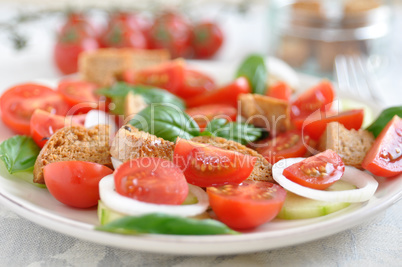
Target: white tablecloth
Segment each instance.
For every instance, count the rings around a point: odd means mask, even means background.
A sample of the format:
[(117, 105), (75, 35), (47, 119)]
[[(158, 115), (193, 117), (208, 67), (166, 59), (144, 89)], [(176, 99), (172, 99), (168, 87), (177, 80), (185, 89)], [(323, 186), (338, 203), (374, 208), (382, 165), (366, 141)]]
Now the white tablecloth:
[[(126, 265), (145, 266), (237, 266), (241, 265), (254, 266), (260, 265), (283, 266), (402, 266), (402, 203), (399, 202), (373, 219), (351, 229), (323, 239), (295, 246), (269, 251), (241, 255), (223, 256), (206, 256), (200, 257), (164, 255), (119, 249), (83, 241), (46, 229), (18, 216), (12, 211), (0, 205), (0, 266), (122, 266)], [(51, 58), (52, 43), (49, 38), (49, 32), (55, 26), (49, 23), (39, 26), (33, 24), (25, 30), (32, 36), (30, 45), (27, 49), (21, 52), (14, 51), (8, 47), (6, 37), (0, 34), (0, 86), (1, 90), (17, 83), (29, 81), (39, 78), (57, 78), (61, 75), (55, 70)], [(249, 45), (255, 43), (259, 43), (258, 35), (246, 31), (243, 25), (243, 32), (246, 36), (226, 43), (228, 53), (219, 55), (221, 59), (229, 60), (235, 56), (240, 56), (251, 51), (263, 51), (262, 45)], [(402, 78), (400, 65), (382, 79), (384, 86), (383, 90), (389, 105), (402, 104)], [(263, 20), (251, 16), (247, 19), (240, 18), (242, 25), (246, 20), (250, 23), (256, 23)], [(396, 52), (397, 61), (402, 62), (402, 56), (400, 50)], [(239, 23), (234, 20), (227, 22), (230, 28)], [(3, 15), (9, 11), (3, 8)]]

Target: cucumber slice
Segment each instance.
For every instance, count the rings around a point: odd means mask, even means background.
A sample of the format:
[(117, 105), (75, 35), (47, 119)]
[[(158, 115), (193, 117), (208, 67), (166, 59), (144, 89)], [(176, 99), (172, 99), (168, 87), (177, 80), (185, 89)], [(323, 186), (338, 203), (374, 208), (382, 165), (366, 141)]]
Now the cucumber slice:
[(98, 205), (97, 214), (98, 212), (98, 218), (101, 225), (104, 225), (108, 223), (117, 219), (119, 219), (126, 216), (126, 215), (113, 210), (106, 206), (105, 205), (101, 200), (99, 200)]
[[(342, 202), (331, 202), (319, 201), (303, 197), (287, 191), (287, 195), (283, 206), (281, 210), (277, 216), (277, 218), (290, 220), (297, 219), (304, 219), (318, 217), (326, 215), (337, 211), (347, 207), (351, 204), (350, 203)], [(357, 188), (353, 185), (341, 180), (340, 180), (325, 190), (330, 191), (335, 191), (350, 190)]]

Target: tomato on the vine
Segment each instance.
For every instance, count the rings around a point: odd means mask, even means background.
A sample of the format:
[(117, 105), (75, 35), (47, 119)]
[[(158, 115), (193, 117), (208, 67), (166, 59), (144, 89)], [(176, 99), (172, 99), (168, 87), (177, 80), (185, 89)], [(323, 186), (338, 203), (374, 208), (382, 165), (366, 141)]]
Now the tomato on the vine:
[(179, 205), (183, 203), (187, 196), (188, 192), (188, 185), (182, 171), (175, 165), (172, 162), (159, 158), (144, 157), (144, 158), (133, 159), (124, 163), (118, 168), (116, 170), (114, 176), (116, 192), (124, 196), (145, 202), (158, 204)]
[(275, 218), (281, 209), (286, 197), (286, 191), (280, 186), (269, 182), (261, 181), (250, 181), (246, 180), (240, 184), (230, 184), (217, 187), (208, 187), (207, 190), (211, 207), (218, 219), (230, 227), (236, 229), (248, 229), (256, 227), (265, 223)]
[(391, 177), (396, 175), (402, 172), (402, 119), (397, 116), (393, 116), (395, 117), (390, 121), (388, 123), (376, 139), (373, 145), (366, 155), (361, 166), (365, 169), (376, 175), (384, 177)]
[(53, 90), (45, 86), (29, 83), (15, 86), (4, 92), (0, 99), (1, 118), (8, 127), (17, 133), (28, 135), (30, 134), (30, 121), (32, 115), (36, 109), (41, 109), (59, 115), (66, 115), (69, 109), (69, 107), (63, 100), (60, 94)]
[(98, 185), (101, 179), (106, 176), (113, 173), (113, 170), (103, 165), (91, 162), (75, 161), (62, 161), (51, 163), (45, 166), (43, 170), (45, 183), (50, 193), (60, 202), (67, 205), (78, 208), (89, 208), (97, 205), (99, 198), (100, 200)]
[(251, 156), (228, 150), (183, 139), (178, 137), (176, 143), (174, 151), (173, 162), (182, 169), (186, 178), (188, 183), (202, 187), (215, 186), (231, 183), (239, 183), (247, 179), (253, 170), (257, 158)]
[(191, 27), (188, 21), (184, 17), (174, 13), (168, 12), (158, 17), (155, 21), (149, 32), (149, 40), (151, 48), (158, 49), (165, 48), (169, 50), (173, 58), (180, 57), (188, 57), (191, 53)]
[(341, 158), (338, 154), (331, 150), (327, 150), (318, 154), (305, 159), (288, 167), (283, 170), (283, 175), (290, 180), (303, 186), (315, 189), (319, 189), (322, 190), (327, 188), (341, 178), (345, 170), (345, 166)]
[(217, 24), (210, 22), (204, 22), (199, 24), (198, 24), (193, 28), (192, 43), (192, 48), (193, 46), (195, 56), (199, 58), (208, 58), (213, 56), (219, 49), (222, 45), (223, 41), (223, 34), (221, 30)]

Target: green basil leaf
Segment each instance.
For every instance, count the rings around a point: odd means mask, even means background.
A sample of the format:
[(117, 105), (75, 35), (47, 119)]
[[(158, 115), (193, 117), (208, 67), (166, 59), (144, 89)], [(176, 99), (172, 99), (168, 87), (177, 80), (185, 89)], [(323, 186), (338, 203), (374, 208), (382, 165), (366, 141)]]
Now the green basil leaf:
[(264, 95), (266, 93), (267, 87), (268, 71), (263, 57), (259, 55), (251, 55), (245, 59), (237, 70), (236, 77), (240, 77), (242, 76), (246, 77), (250, 84), (252, 89), (252, 93)]
[(4, 141), (0, 145), (0, 158), (4, 163), (9, 173), (12, 174), (16, 172), (29, 171), (33, 169), (36, 159), (40, 151), (40, 149), (33, 140), (31, 137), (25, 136), (16, 135)]
[(161, 104), (152, 104), (135, 115), (129, 123), (140, 130), (153, 134), (159, 137), (174, 142), (178, 136), (185, 139), (190, 139), (196, 136), (200, 135), (199, 125), (188, 115), (177, 107), (171, 104), (159, 103)]
[(372, 132), (375, 137), (377, 137), (385, 127), (392, 118), (396, 115), (402, 118), (402, 106), (397, 106), (395, 107), (391, 107), (384, 110), (381, 113), (378, 117), (366, 130)]
[(159, 234), (182, 235), (208, 235), (231, 234), (240, 234), (218, 221), (210, 219), (200, 220), (175, 216), (161, 213), (155, 213), (139, 216), (129, 216), (118, 219), (102, 226), (95, 227), (96, 230), (124, 234), (142, 234), (146, 233)]
[(205, 130), (201, 135), (212, 135), (225, 138), (226, 139), (235, 141), (244, 145), (249, 144), (247, 143), (253, 142), (261, 138), (263, 134), (263, 130), (254, 126), (250, 124), (234, 122), (229, 122), (223, 118), (215, 119), (210, 122), (207, 126)]
[(112, 87), (98, 90), (97, 93), (103, 95), (112, 99), (112, 103), (115, 103), (115, 108), (112, 112), (120, 115), (124, 113), (124, 100), (127, 94), (131, 91), (135, 94), (141, 95), (147, 104), (160, 103), (167, 103), (175, 105), (181, 109), (185, 109), (185, 105), (183, 100), (176, 96), (172, 94), (166, 90), (150, 86), (142, 85), (130, 85), (126, 83), (122, 82), (117, 82)]

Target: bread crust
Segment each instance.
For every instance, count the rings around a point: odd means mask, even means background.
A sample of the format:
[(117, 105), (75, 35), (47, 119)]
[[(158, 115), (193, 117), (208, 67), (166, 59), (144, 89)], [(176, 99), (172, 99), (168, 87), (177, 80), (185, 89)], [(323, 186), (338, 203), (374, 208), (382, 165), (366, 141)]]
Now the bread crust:
[(98, 125), (90, 129), (85, 128), (81, 126), (72, 126), (63, 128), (55, 132), (46, 143), (40, 152), (36, 160), (33, 173), (34, 177), (33, 181), (36, 183), (45, 184), (43, 169), (46, 165), (54, 162), (65, 161), (82, 161), (98, 163), (112, 168), (112, 165), (109, 151), (110, 129), (109, 125)]

